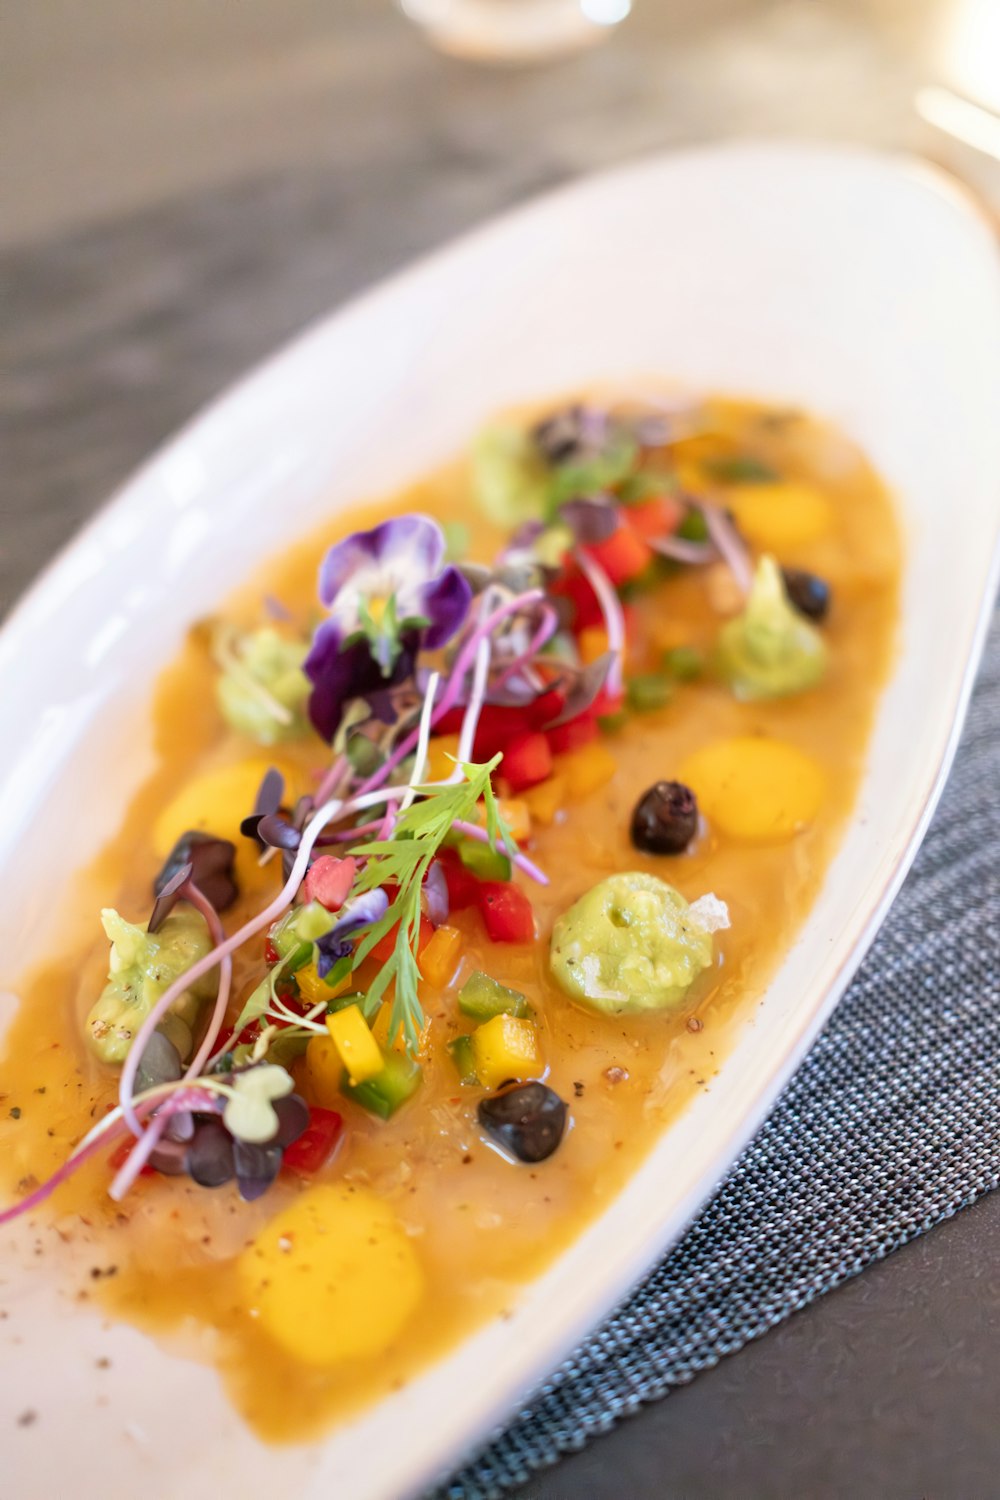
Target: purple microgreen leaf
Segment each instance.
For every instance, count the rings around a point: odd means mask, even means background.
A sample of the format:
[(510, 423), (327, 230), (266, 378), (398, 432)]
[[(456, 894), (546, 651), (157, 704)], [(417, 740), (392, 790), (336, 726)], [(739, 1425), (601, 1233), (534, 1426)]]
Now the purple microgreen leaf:
[(236, 1139), (233, 1143), (233, 1161), (240, 1197), (245, 1202), (251, 1202), (261, 1197), (273, 1183), (280, 1169), (283, 1155), (282, 1148), (276, 1144), (255, 1144)]
[(278, 1130), (274, 1144), (284, 1148), (294, 1143), (308, 1128), (310, 1117), (309, 1107), (305, 1100), (296, 1092), (276, 1101), (274, 1107), (278, 1120)]
[(301, 841), (301, 833), (283, 816), (277, 813), (269, 813), (259, 819), (255, 832), (258, 839), (267, 846), (283, 850), (297, 849)]
[(156, 933), (182, 896), (183, 888), (192, 876), (192, 864), (186, 863), (178, 867), (175, 872), (159, 889), (146, 929), (150, 933)]
[(559, 509), (559, 518), (571, 531), (577, 544), (595, 545), (607, 540), (619, 529), (620, 521), (617, 508), (609, 496), (600, 495), (592, 497), (579, 497), (568, 500)]
[(556, 728), (575, 719), (591, 707), (605, 685), (614, 662), (614, 654), (610, 651), (604, 653), (597, 659), (580, 670), (572, 680), (563, 706), (559, 713), (544, 725), (545, 729)]
[(232, 1180), (235, 1172), (233, 1138), (223, 1124), (216, 1119), (198, 1123), (193, 1137), (186, 1150), (186, 1168), (193, 1181), (200, 1186), (210, 1188), (219, 1187)]
[(284, 778), (281, 772), (272, 766), (265, 774), (258, 789), (253, 810), (254, 814), (259, 815), (276, 812), (281, 806), (285, 788)]
[(698, 566), (713, 561), (718, 555), (716, 548), (711, 542), (703, 542), (691, 541), (675, 535), (661, 538), (647, 538), (647, 544), (661, 556), (688, 565)]
[(220, 912), (232, 905), (239, 894), (234, 874), (235, 846), (228, 840), (197, 830), (189, 830), (177, 842), (154, 883), (154, 895), (161, 896), (177, 871), (184, 866), (189, 867), (189, 877), (215, 909)]

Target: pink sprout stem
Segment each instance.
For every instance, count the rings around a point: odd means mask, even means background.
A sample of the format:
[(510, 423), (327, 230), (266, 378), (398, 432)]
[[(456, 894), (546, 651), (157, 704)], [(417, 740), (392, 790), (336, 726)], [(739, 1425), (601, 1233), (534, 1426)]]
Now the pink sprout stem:
[[(148, 1016), (124, 1059), (120, 1081), (119, 1098), (125, 1120), (132, 1133), (138, 1137), (142, 1128), (133, 1107), (134, 1085), (143, 1054), (155, 1029)], [(229, 996), (232, 974), (232, 959), (227, 953), (222, 960), (217, 998), (208, 1031), (185, 1076), (186, 1080), (198, 1076), (221, 1026)], [(214, 945), (224, 942), (225, 934), (215, 909), (192, 880), (188, 880), (181, 888), (180, 895), (198, 910), (205, 919)], [(163, 1013), (158, 1005), (154, 1010), (160, 1020)]]
[[(289, 876), (278, 895), (260, 912), (191, 966), (170, 985), (147, 1016), (132, 1045), (129, 1056), (136, 1050), (140, 1056), (154, 1030), (171, 1006), (186, 989), (213, 969), (251, 937), (277, 919), (291, 902), (303, 879), (315, 841), (328, 822), (341, 811), (342, 803), (335, 798), (320, 808), (304, 830)], [(128, 1084), (123, 1067), (121, 1086), (123, 1111), (130, 1100), (134, 1070)]]
[[(549, 880), (546, 874), (525, 855), (519, 852), (509, 856), (516, 867), (520, 869), (534, 881), (544, 886), (549, 884)], [(456, 830), (464, 835), (481, 842), (490, 842), (489, 834), (486, 829), (463, 820), (456, 820), (453, 825)]]
[[(465, 642), (457, 658), (441, 699), (434, 711), (431, 724), (435, 726), (456, 702), (466, 675), (475, 658), (480, 641), (487, 638), (502, 620), (531, 604), (542, 601), (544, 597), (542, 590), (533, 589), (506, 601), (495, 609), (478, 625)], [(413, 749), (419, 738), (419, 729), (414, 729), (401, 743), (382, 765), (359, 789), (358, 795), (377, 789), (391, 772)]]
[(624, 615), (615, 589), (603, 568), (581, 549), (575, 549), (574, 558), (593, 590), (604, 618), (609, 648), (614, 658), (607, 679), (607, 690), (613, 696), (620, 694), (623, 688), (623, 663), (626, 637)]
[(339, 784), (344, 772), (350, 769), (350, 764), (345, 754), (335, 759), (320, 782), (314, 795), (316, 803), (321, 803), (329, 798), (334, 791), (339, 789)]
[(140, 1136), (116, 1175), (109, 1189), (109, 1197), (119, 1202), (127, 1193), (161, 1139), (162, 1134), (171, 1116), (182, 1111), (196, 1109), (203, 1111), (213, 1107), (216, 1101), (215, 1097), (200, 1089), (180, 1089), (165, 1100)]
[[(27, 1196), (0, 1212), (0, 1227), (31, 1211), (43, 1202), (88, 1159), (126, 1131), (125, 1120), (120, 1118), (110, 1123), (103, 1121), (82, 1141), (74, 1151), (52, 1175)], [(155, 1105), (157, 1101), (152, 1098), (138, 1102), (137, 1109), (138, 1113), (148, 1113)]]
[(510, 677), (531, 663), (554, 633), (558, 624), (558, 616), (556, 610), (547, 603), (542, 605), (542, 618), (525, 652), (503, 670), (494, 683), (494, 687), (502, 687)]

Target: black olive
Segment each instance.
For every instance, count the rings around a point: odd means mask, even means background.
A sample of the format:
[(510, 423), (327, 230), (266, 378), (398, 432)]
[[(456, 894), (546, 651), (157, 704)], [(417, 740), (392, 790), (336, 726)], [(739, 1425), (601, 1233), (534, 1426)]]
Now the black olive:
[(813, 621), (820, 622), (827, 616), (831, 601), (831, 590), (829, 584), (821, 578), (807, 571), (793, 568), (782, 568), (782, 576), (786, 593), (790, 602), (797, 611)]
[(560, 1143), (566, 1128), (568, 1112), (566, 1103), (548, 1086), (537, 1081), (515, 1085), (482, 1099), (477, 1107), (480, 1125), (515, 1157), (525, 1163), (540, 1162), (552, 1155)]
[(235, 846), (229, 841), (201, 831), (190, 830), (179, 838), (154, 882), (154, 894), (158, 897), (173, 878), (186, 865), (191, 865), (191, 878), (218, 912), (224, 911), (234, 903), (239, 893), (234, 873)]
[(633, 845), (645, 852), (659, 854), (676, 854), (684, 851), (696, 834), (698, 826), (698, 808), (694, 793), (686, 786), (678, 782), (660, 781), (648, 789), (637, 802), (632, 816), (631, 835)]

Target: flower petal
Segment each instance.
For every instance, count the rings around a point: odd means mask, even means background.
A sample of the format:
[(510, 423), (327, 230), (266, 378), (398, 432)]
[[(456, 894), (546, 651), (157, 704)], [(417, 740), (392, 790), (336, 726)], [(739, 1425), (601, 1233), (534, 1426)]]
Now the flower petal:
[(435, 649), (447, 643), (465, 620), (472, 600), (472, 590), (468, 581), (457, 567), (449, 566), (443, 571), (438, 579), (423, 590), (422, 611), (426, 618), (431, 622), (423, 636), (424, 645), (429, 649)]

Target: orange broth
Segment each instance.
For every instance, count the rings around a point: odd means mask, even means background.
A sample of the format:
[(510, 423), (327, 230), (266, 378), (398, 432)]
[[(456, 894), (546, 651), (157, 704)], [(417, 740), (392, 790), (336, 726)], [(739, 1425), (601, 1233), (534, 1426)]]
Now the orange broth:
[[(709, 678), (679, 685), (665, 709), (638, 716), (606, 742), (618, 762), (611, 780), (545, 825), (534, 824), (528, 851), (552, 878), (548, 888), (529, 887), (539, 935), (534, 946), (491, 945), (471, 911), (454, 915), (465, 941), (456, 980), (444, 990), (421, 989), (430, 1024), (422, 1088), (386, 1123), (344, 1099), (345, 1141), (323, 1176), (368, 1186), (392, 1206), (416, 1250), (426, 1283), (420, 1306), (388, 1352), (323, 1369), (303, 1365), (274, 1345), (242, 1299), (232, 1259), (304, 1185), (286, 1172), (256, 1204), (241, 1204), (234, 1186), (207, 1192), (182, 1179), (143, 1175), (120, 1206), (107, 1197), (110, 1149), (80, 1171), (29, 1224), (67, 1285), (162, 1339), (172, 1351), (215, 1363), (245, 1419), (267, 1440), (297, 1440), (399, 1385), (473, 1327), (510, 1309), (523, 1283), (543, 1269), (613, 1198), (658, 1137), (698, 1090), (709, 1090), (723, 1056), (797, 934), (851, 813), (876, 707), (891, 661), (901, 562), (899, 535), (888, 495), (872, 469), (846, 440), (809, 418), (723, 400), (712, 404), (711, 435), (679, 443), (672, 454), (686, 483), (706, 485), (702, 462), (713, 454), (750, 451), (791, 480), (809, 480), (829, 501), (831, 523), (821, 536), (782, 547), (780, 562), (810, 569), (831, 582), (835, 602), (824, 631), (831, 663), (821, 687), (788, 699), (746, 705)], [(117, 1095), (116, 1077), (84, 1048), (80, 1024), (103, 981), (108, 951), (95, 919), (98, 907), (115, 904), (132, 921), (145, 917), (160, 858), (149, 838), (160, 807), (195, 772), (246, 758), (252, 751), (224, 726), (214, 702), (214, 668), (197, 629), (159, 682), (154, 710), (159, 764), (82, 883), (96, 933), (91, 950), (65, 954), (27, 978), (0, 1069), (0, 1184), (8, 1197), (47, 1176)], [(592, 1015), (570, 1002), (547, 976), (548, 939), (554, 918), (599, 878), (621, 869), (649, 870), (676, 885), (690, 900), (710, 890), (728, 903), (732, 927), (716, 936), (717, 961), (674, 1012), (614, 1017)], [(639, 794), (702, 745), (734, 734), (776, 737), (807, 752), (825, 772), (826, 794), (815, 820), (791, 839), (747, 845), (709, 828), (682, 857), (642, 856), (629, 843), (629, 817)], [(444, 1043), (470, 1027), (456, 1007), (457, 988), (478, 967), (527, 994), (539, 1018), (548, 1082), (570, 1106), (572, 1126), (555, 1156), (535, 1166), (513, 1164), (487, 1143), (476, 1121), (477, 1089), (462, 1089)], [(468, 466), (454, 462), (391, 500), (341, 516), (278, 559), (225, 606), (227, 617), (251, 626), (260, 620), (262, 594), (277, 595), (304, 619), (313, 605), (317, 561), (330, 541), (389, 513), (415, 510), (472, 524), (472, 558), (490, 558), (503, 538), (470, 514)], [(699, 569), (682, 570), (636, 603), (630, 665), (644, 671), (672, 645), (709, 645), (721, 624)], [(313, 738), (253, 754), (283, 764), (301, 792), (314, 786), (326, 748)], [(229, 930), (259, 908), (277, 878), (242, 853), (243, 895), (224, 921)], [(263, 971), (259, 942), (238, 958), (235, 993), (240, 1002)]]

